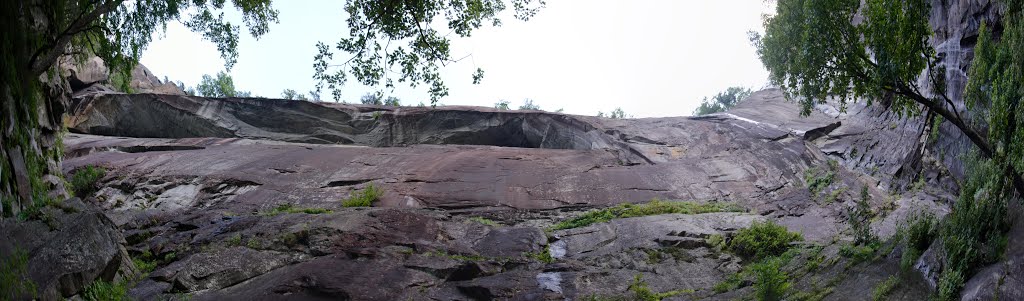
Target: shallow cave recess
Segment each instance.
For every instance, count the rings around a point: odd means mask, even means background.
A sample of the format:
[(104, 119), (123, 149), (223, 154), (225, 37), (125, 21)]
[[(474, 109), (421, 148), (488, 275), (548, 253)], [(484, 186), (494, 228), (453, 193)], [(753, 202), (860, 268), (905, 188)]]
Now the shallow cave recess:
[[(456, 111), (434, 111), (424, 114), (393, 115), (377, 125), (380, 130), (386, 132), (379, 141), (368, 141), (370, 145), (382, 147), (405, 146), (417, 144), (456, 145), (474, 145), (525, 148), (586, 150), (615, 148), (619, 147), (614, 139), (588, 124), (565, 115), (544, 114), (489, 113)], [(367, 134), (371, 134), (377, 129), (370, 129)]]

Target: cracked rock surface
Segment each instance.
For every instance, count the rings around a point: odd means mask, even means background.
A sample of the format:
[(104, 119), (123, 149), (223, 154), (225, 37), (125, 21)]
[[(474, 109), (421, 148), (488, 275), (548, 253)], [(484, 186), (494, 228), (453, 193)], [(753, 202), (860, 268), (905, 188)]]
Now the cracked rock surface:
[[(628, 296), (630, 284), (638, 277), (654, 292), (680, 291), (672, 300), (727, 300), (751, 294), (749, 283), (725, 293), (712, 289), (750, 264), (711, 241), (728, 238), (753, 222), (771, 219), (804, 236), (799, 253), (786, 268), (800, 290), (813, 290), (822, 282), (843, 290), (869, 289), (889, 276), (890, 268), (852, 278), (837, 249), (849, 237), (845, 214), (863, 187), (868, 187), (872, 207), (880, 214), (872, 226), (883, 236), (891, 236), (900, 221), (918, 207), (944, 215), (951, 194), (937, 187), (895, 197), (887, 191), (889, 178), (876, 176), (824, 149), (851, 137), (869, 137), (871, 131), (857, 131), (859, 114), (833, 116), (819, 111), (801, 118), (795, 104), (783, 101), (779, 90), (760, 91), (731, 112), (698, 117), (610, 119), (532, 111), (506, 111), (469, 107), (413, 108), (331, 104), (254, 99), (218, 99), (170, 95), (91, 94), (80, 97), (71, 120), (74, 133), (65, 137), (68, 173), (84, 166), (100, 166), (109, 171), (87, 201), (101, 208), (123, 235), (127, 254), (159, 258), (156, 269), (133, 284), (130, 294), (137, 299), (160, 299), (188, 294), (197, 300), (253, 299), (332, 300), (575, 300), (591, 296)], [(618, 219), (556, 231), (552, 226), (590, 210), (628, 203), (645, 203), (652, 199), (735, 204), (741, 212), (655, 215)], [(341, 201), (373, 185), (384, 192), (370, 207), (345, 208)], [(926, 279), (900, 288), (897, 299), (914, 300), (928, 293)], [(827, 174), (834, 180), (820, 191), (808, 191), (807, 177)], [(873, 150), (896, 162), (906, 161), (906, 146)], [(803, 266), (823, 256), (836, 259), (812, 270)], [(892, 267), (891, 258), (870, 264)]]

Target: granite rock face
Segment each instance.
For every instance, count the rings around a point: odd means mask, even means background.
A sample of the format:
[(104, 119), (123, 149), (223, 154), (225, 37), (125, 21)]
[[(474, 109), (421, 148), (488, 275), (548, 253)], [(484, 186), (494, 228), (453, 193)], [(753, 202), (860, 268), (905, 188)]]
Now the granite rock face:
[[(96, 193), (81, 198), (104, 213), (78, 213), (63, 226), (90, 221), (103, 227), (80, 226), (92, 234), (79, 237), (95, 256), (31, 274), (42, 287), (44, 300), (71, 296), (94, 279), (113, 279), (134, 273), (129, 257), (158, 257), (156, 270), (133, 282), (130, 295), (143, 300), (191, 296), (197, 300), (579, 300), (590, 296), (636, 298), (631, 289), (640, 281), (653, 292), (678, 292), (666, 300), (733, 300), (752, 296), (754, 288), (748, 281), (724, 292), (716, 289), (752, 262), (723, 251), (721, 243), (754, 221), (774, 220), (805, 237), (791, 263), (783, 267), (800, 293), (824, 294), (826, 300), (862, 300), (885, 279), (899, 273), (900, 248), (865, 263), (854, 263), (839, 253), (850, 239), (847, 216), (862, 187), (866, 187), (876, 217), (871, 226), (883, 239), (894, 235), (902, 222), (920, 210), (945, 216), (964, 172), (958, 156), (969, 151), (971, 143), (949, 124), (941, 125), (939, 139), (928, 140), (929, 122), (923, 117), (897, 116), (877, 106), (851, 105), (841, 112), (834, 102), (818, 106), (806, 117), (776, 89), (761, 90), (729, 112), (697, 117), (610, 119), (533, 111), (512, 111), (473, 107), (399, 107), (321, 103), (252, 98), (219, 99), (188, 96), (142, 67), (135, 69), (130, 85), (141, 95), (113, 93), (101, 60), (65, 70), (76, 96), (69, 110), (65, 173), (91, 164), (109, 170)], [(994, 1), (933, 1), (931, 24), (936, 33), (931, 42), (940, 52), (950, 92), (963, 89), (979, 24), (999, 20), (1002, 8)], [(551, 226), (594, 209), (655, 199), (731, 203), (743, 208), (742, 212), (655, 215), (618, 219), (571, 229), (554, 230)], [(1022, 252), (1011, 248), (1003, 260), (977, 272), (962, 291), (964, 300), (1022, 300)], [(891, 300), (923, 300), (934, 290), (937, 247), (934, 243), (890, 296)], [(373, 185), (384, 192), (370, 208), (345, 208), (341, 201)], [(809, 191), (807, 182), (826, 175), (833, 180), (820, 191)], [(0, 228), (21, 238), (44, 230), (38, 223), (35, 229)], [(1008, 244), (1018, 246), (1023, 236), (1018, 216)], [(32, 261), (73, 256), (40, 252)], [(0, 241), (0, 251), (13, 248)], [(950, 95), (962, 107), (961, 96)]]
[[(764, 90), (730, 112), (694, 118), (610, 119), (532, 111), (506, 111), (469, 107), (412, 108), (332, 104), (262, 99), (215, 99), (184, 96), (102, 94), (79, 97), (70, 120), (75, 133), (66, 137), (67, 171), (91, 164), (108, 169), (99, 191), (88, 197), (122, 230), (129, 254), (173, 255), (132, 289), (132, 295), (143, 300), (190, 293), (200, 300), (242, 299), (465, 300), (557, 300), (595, 296), (626, 296), (636, 276), (654, 291), (686, 291), (691, 298), (728, 299), (750, 291), (749, 287), (722, 294), (710, 289), (749, 263), (708, 242), (711, 237), (727, 237), (756, 220), (772, 219), (804, 235), (806, 244), (822, 246), (834, 255), (846, 233), (845, 215), (861, 187), (868, 187), (874, 206), (887, 217), (876, 222), (879, 232), (891, 233), (918, 196), (910, 195), (891, 202), (880, 179), (830, 162), (819, 147), (856, 123), (857, 114), (837, 118), (821, 112), (805, 118), (775, 90)], [(745, 212), (659, 215), (614, 220), (573, 229), (546, 231), (553, 225), (591, 209), (655, 199), (731, 203), (741, 206)], [(344, 208), (340, 201), (372, 185), (384, 191), (371, 208)], [(832, 173), (833, 183), (816, 194), (809, 193), (804, 178), (815, 171)], [(888, 274), (878, 273), (847, 286), (856, 289), (882, 281)], [(926, 294), (927, 285), (906, 287), (905, 300)], [(906, 150), (882, 147), (876, 150), (899, 162)], [(812, 282), (801, 281), (797, 287), (812, 287)], [(830, 272), (842, 284), (842, 273)]]

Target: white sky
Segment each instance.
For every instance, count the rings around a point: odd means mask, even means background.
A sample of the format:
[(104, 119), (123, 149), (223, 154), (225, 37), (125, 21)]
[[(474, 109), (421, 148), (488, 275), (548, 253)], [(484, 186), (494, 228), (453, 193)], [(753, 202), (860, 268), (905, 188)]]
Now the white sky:
[[(766, 84), (767, 75), (747, 37), (747, 30), (761, 31), (761, 15), (772, 8), (762, 0), (547, 0), (547, 7), (526, 23), (510, 17), (503, 18), (504, 26), (479, 30), (470, 38), (453, 40), (453, 57), (473, 56), (441, 70), (451, 95), (441, 100), (442, 104), (492, 106), (501, 99), (508, 99), (515, 108), (527, 97), (546, 110), (564, 109), (566, 113), (590, 115), (620, 107), (628, 114), (639, 117), (681, 116), (690, 114), (703, 97), (712, 95), (730, 86), (745, 86), (757, 90)], [(256, 95), (275, 98), (285, 89), (294, 89), (307, 95), (314, 88), (312, 63), (318, 40), (333, 46), (347, 31), (342, 0), (278, 0), (273, 3), (280, 12), (280, 23), (272, 25), (269, 33), (258, 40), (251, 38), (243, 25), (238, 62), (230, 72), (237, 89), (251, 91)], [(171, 23), (166, 33), (157, 33), (141, 60), (154, 74), (194, 86), (204, 74), (214, 74), (223, 69), (223, 62), (214, 46), (178, 23)], [(407, 105), (430, 102), (425, 87), (415, 89), (400, 87), (390, 94), (400, 98)], [(357, 102), (360, 96), (375, 89), (363, 86), (350, 79), (341, 100)], [(472, 85), (471, 76), (476, 67), (485, 69), (485, 77), (480, 85)], [(323, 101), (331, 100), (330, 92), (323, 91)], [(347, 54), (338, 53), (335, 58), (348, 58)]]

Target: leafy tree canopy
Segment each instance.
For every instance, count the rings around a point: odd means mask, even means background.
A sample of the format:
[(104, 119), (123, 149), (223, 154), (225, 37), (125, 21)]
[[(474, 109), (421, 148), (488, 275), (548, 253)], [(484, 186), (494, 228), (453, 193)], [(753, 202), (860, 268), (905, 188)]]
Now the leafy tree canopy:
[[(928, 0), (865, 0), (862, 6), (860, 0), (778, 0), (776, 14), (766, 17), (764, 37), (752, 32), (751, 38), (762, 61), (768, 70), (770, 82), (782, 88), (788, 98), (800, 102), (803, 114), (809, 114), (815, 103), (822, 103), (830, 96), (837, 97), (843, 111), (847, 103), (861, 99), (871, 102), (880, 99), (887, 108), (901, 115), (918, 115), (924, 107), (931, 114), (937, 114), (957, 127), (988, 157), (993, 156), (993, 146), (979, 130), (966, 122), (945, 90), (945, 67), (939, 64), (941, 59), (927, 41), (932, 34), (927, 20), (931, 11)], [(1008, 0), (1011, 10), (1019, 6), (1020, 0)]]
[(879, 100), (889, 109), (903, 115), (916, 115), (925, 110), (950, 122), (970, 138), (984, 157), (971, 159), (959, 200), (943, 224), (942, 237), (945, 257), (938, 285), (938, 300), (957, 300), (964, 283), (979, 267), (995, 261), (1006, 247), (1005, 234), (1008, 228), (1007, 202), (1024, 193), (1024, 185), (1020, 171), (1024, 170), (1024, 89), (1024, 16), (1021, 0), (1001, 1), (1007, 8), (999, 26), (1002, 30), (1000, 39), (995, 39), (989, 23), (981, 26), (963, 100), (975, 120), (965, 120), (946, 91), (944, 65), (939, 64), (942, 59), (928, 43), (931, 32), (928, 24), (929, 0), (865, 0), (862, 5), (860, 0), (779, 0), (776, 15), (765, 18), (765, 36), (751, 35), (764, 64), (769, 70), (771, 82), (785, 90), (787, 98), (798, 100), (804, 114), (808, 114), (815, 103), (824, 102), (826, 97), (835, 96), (843, 106), (858, 99)]
[(542, 109), (538, 105), (534, 104), (534, 103), (532, 99), (525, 99), (523, 104), (517, 109), (522, 110), (540, 110)]
[(506, 100), (500, 100), (499, 102), (495, 103), (494, 107), (497, 109), (504, 110), (509, 110), (510, 108), (509, 106), (510, 102)]
[(282, 99), (293, 100), (307, 100), (306, 96), (303, 94), (299, 93), (292, 89), (286, 89), (282, 91), (282, 96), (281, 94)]
[(376, 105), (382, 105), (382, 96), (380, 93), (370, 92), (365, 94), (360, 98), (360, 102), (363, 104)]
[(196, 91), (200, 96), (209, 97), (252, 97), (251, 93), (247, 91), (237, 91), (234, 85), (232, 77), (225, 72), (221, 71), (214, 77), (207, 74), (203, 76), (200, 84), (196, 87)]
[[(40, 46), (31, 59), (33, 72), (40, 73), (50, 67), (59, 56), (65, 54), (66, 46), (71, 46), (72, 52), (94, 54), (102, 58), (113, 71), (128, 75), (150, 42), (154, 31), (165, 30), (168, 22), (179, 21), (187, 27), (215, 44), (225, 62), (225, 67), (230, 70), (237, 61), (240, 26), (225, 20), (224, 15), (227, 0), (145, 0), (135, 1), (113, 0), (92, 1), (39, 1), (50, 15), (49, 19), (56, 24), (47, 35), (47, 41)], [(271, 0), (231, 0), (230, 4), (242, 13), (243, 22), (252, 36), (258, 38), (268, 32), (270, 24), (278, 22), (278, 11), (271, 7)]]
[(752, 93), (751, 89), (740, 87), (729, 87), (724, 91), (717, 94), (709, 100), (706, 96), (700, 106), (696, 108), (692, 115), (697, 116), (705, 115), (719, 112), (723, 112), (733, 107), (751, 95)]
[[(434, 105), (441, 98), (448, 95), (448, 89), (441, 78), (438, 68), (462, 60), (452, 56), (450, 34), (468, 38), (474, 31), (486, 25), (501, 26), (501, 20), (498, 15), (511, 4), (516, 19), (526, 20), (535, 15), (545, 4), (544, 0), (407, 0), (403, 1), (347, 0), (344, 8), (348, 16), (348, 35), (332, 45), (321, 42), (317, 44), (318, 53), (314, 59), (314, 78), (318, 92), (325, 88), (331, 92), (335, 100), (340, 100), (341, 88), (348, 80), (350, 76), (363, 85), (374, 87), (394, 88), (395, 82), (408, 84), (413, 87), (423, 84), (429, 86), (428, 91)], [(472, 77), (473, 83), (479, 83), (483, 76), (483, 70), (478, 68)], [(448, 27), (440, 30), (433, 27), (442, 18)], [(340, 52), (349, 54), (339, 61), (335, 61), (335, 55)]]
[(623, 119), (628, 117), (632, 118), (632, 115), (628, 115), (619, 107), (615, 108), (617, 109), (612, 110), (610, 114), (606, 114), (602, 111), (598, 111), (597, 117), (604, 117), (614, 119)]

